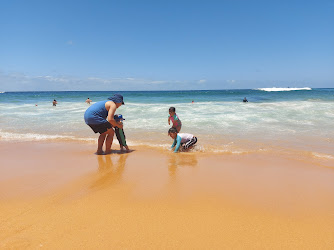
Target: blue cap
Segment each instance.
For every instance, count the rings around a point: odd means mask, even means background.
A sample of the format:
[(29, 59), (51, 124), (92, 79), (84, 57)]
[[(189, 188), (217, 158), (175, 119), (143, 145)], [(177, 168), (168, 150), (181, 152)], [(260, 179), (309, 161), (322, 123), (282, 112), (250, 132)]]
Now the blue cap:
[(119, 94), (114, 94), (114, 95), (108, 98), (110, 100), (114, 102), (115, 103), (122, 103), (124, 106), (123, 97), (123, 96)]
[(121, 120), (125, 120), (121, 114), (117, 114), (115, 115), (114, 116), (114, 120), (119, 121)]

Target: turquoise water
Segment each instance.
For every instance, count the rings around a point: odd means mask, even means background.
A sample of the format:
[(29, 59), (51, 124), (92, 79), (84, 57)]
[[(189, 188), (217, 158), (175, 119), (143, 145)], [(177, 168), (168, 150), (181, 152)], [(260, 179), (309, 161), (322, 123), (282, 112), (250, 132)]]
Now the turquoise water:
[[(249, 101), (258, 103), (263, 102), (299, 101), (308, 101), (312, 100), (327, 101), (333, 101), (334, 93), (334, 88), (305, 90), (293, 91), (289, 91), (289, 88), (285, 88), (286, 91), (275, 91), (275, 88), (271, 88), (271, 91), (264, 91), (255, 89), (235, 90), (206, 90), (184, 91), (118, 91), (117, 93), (122, 94), (127, 102), (144, 103), (167, 103), (187, 103), (193, 100), (197, 102), (238, 102), (246, 96)], [(115, 92), (93, 91), (61, 91), (57, 92), (5, 92), (0, 95), (0, 103), (24, 103), (26, 104), (42, 102), (49, 102), (55, 99), (59, 102), (81, 102), (88, 97), (91, 99), (96, 101), (103, 100), (113, 94)]]
[[(183, 124), (181, 132), (194, 133), (199, 139), (197, 150), (207, 151), (241, 153), (256, 150), (296, 150), (326, 155), (331, 158), (334, 154), (334, 89), (301, 89), (295, 90), (291, 88), (279, 89), (272, 88), (263, 90), (232, 90), (188, 91), (128, 91), (120, 92), (124, 97), (125, 105), (116, 110), (125, 117), (124, 127), (129, 145), (149, 145), (166, 148), (173, 142), (167, 136), (168, 125), (167, 120), (169, 107), (174, 106)], [(97, 137), (83, 121), (83, 115), (88, 106), (85, 101), (88, 97), (94, 102), (103, 100), (115, 93), (98, 91), (84, 92), (75, 91), (71, 92), (10, 92), (0, 93), (0, 140), (70, 140), (94, 143)], [(53, 99), (58, 100), (58, 105), (53, 108), (52, 103)], [(248, 103), (241, 102), (244, 97), (248, 99)]]

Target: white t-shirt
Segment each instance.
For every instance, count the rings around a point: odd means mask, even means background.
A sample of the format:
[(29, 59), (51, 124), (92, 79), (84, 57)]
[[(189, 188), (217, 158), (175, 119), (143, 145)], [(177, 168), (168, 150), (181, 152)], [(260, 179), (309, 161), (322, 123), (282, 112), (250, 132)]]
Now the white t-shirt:
[(178, 133), (177, 135), (181, 137), (181, 143), (184, 143), (190, 141), (194, 136), (192, 134), (184, 133)]

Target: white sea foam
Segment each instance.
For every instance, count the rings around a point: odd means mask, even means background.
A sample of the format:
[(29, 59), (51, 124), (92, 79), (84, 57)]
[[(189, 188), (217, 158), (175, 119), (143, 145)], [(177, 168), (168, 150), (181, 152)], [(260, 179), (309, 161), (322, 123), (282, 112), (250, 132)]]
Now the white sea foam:
[[(299, 93), (307, 96), (301, 100), (278, 99), (269, 99), (264, 102), (251, 101), (246, 104), (229, 100), (224, 97), (210, 101), (190, 103), (166, 103), (166, 99), (162, 102), (150, 103), (127, 102), (116, 111), (125, 117), (124, 126), (125, 132), (129, 146), (144, 145), (155, 147), (169, 148), (172, 142), (167, 136), (167, 132), (170, 126), (167, 121), (169, 107), (174, 105), (182, 123), (182, 132), (191, 133), (199, 138), (199, 146), (196, 150), (202, 149), (206, 152), (234, 153), (235, 154), (249, 152), (249, 148), (255, 149), (254, 142), (268, 145), (273, 144), (284, 147), (287, 143), (291, 147), (317, 151), (326, 153), (330, 151), (334, 137), (333, 117), (334, 103), (332, 99), (328, 100), (308, 101), (308, 95), (313, 96), (311, 92)], [(83, 117), (85, 110), (90, 106), (82, 102), (69, 102), (62, 101), (55, 107), (48, 101), (42, 100), (23, 104), (20, 100), (9, 102), (0, 102), (0, 140), (64, 140), (91, 141), (96, 143), (97, 136), (85, 123)], [(235, 141), (237, 146), (224, 147), (231, 141)], [(259, 91), (253, 91), (262, 96)], [(288, 88), (289, 91), (296, 88)], [(307, 138), (308, 144), (304, 143)]]
[(257, 90), (265, 91), (270, 92), (285, 91), (290, 91), (305, 90), (313, 90), (309, 87), (297, 88), (287, 88), (274, 87), (270, 88), (258, 88)]
[(87, 141), (87, 142), (91, 141), (95, 141), (95, 139), (91, 138), (80, 138), (72, 136), (58, 135), (37, 134), (31, 133), (18, 133), (4, 132), (0, 130), (0, 139), (4, 141), (40, 141), (59, 140), (66, 140)]
[[(200, 105), (184, 104), (175, 105), (179, 116), (183, 124), (182, 131), (197, 134), (206, 134), (218, 136), (238, 135), (255, 136), (259, 135), (268, 137), (278, 136), (277, 132), (283, 131), (285, 136), (293, 135), (297, 132), (301, 135), (308, 135), (311, 131), (326, 136), (334, 131), (331, 125), (334, 114), (332, 111), (334, 106), (332, 102), (284, 101), (279, 102), (249, 103), (221, 102), (201, 103)], [(25, 104), (11, 103), (13, 104), (0, 104), (0, 121), (3, 131), (10, 132), (33, 133), (37, 131), (42, 134), (50, 134), (69, 135), (77, 137), (91, 136), (91, 131), (83, 120), (83, 115), (88, 106), (81, 103), (68, 103), (54, 107), (47, 103), (42, 103), (37, 107)], [(169, 105), (157, 103), (141, 105), (128, 103), (116, 112), (123, 114), (125, 130), (131, 133), (143, 133), (149, 136), (151, 132), (165, 135), (170, 126), (167, 121)]]
[(313, 152), (312, 155), (317, 158), (332, 160), (334, 160), (334, 156), (333, 155), (325, 154), (317, 153)]

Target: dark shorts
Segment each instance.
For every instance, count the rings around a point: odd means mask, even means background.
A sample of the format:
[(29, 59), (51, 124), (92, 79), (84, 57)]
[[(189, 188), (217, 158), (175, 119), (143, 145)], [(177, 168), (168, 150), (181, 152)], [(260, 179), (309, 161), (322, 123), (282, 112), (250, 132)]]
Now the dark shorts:
[(194, 136), (191, 140), (187, 142), (182, 144), (182, 147), (187, 150), (188, 149), (190, 148), (188, 147), (191, 147), (197, 143), (197, 137)]
[(104, 122), (106, 123), (98, 124), (86, 124), (91, 127), (91, 128), (95, 133), (99, 133), (102, 134), (108, 130), (108, 129), (112, 128), (112, 125), (108, 122)]

